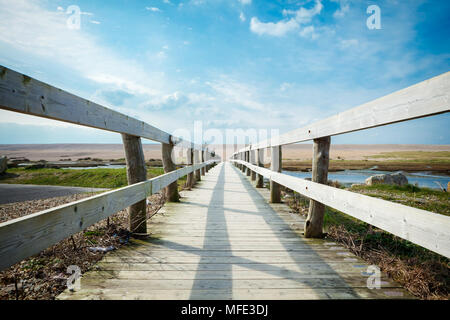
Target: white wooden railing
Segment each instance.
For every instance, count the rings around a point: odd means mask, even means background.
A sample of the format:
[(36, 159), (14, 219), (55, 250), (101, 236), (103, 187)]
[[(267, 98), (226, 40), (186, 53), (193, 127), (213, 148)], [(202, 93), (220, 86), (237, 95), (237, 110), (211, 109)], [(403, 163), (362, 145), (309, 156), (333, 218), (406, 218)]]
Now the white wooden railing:
[[(252, 144), (233, 154), (231, 159), (240, 169), (257, 182), (257, 187), (263, 187), (263, 176), (270, 180), (271, 202), (281, 202), (280, 185), (293, 190), (311, 199), (308, 217), (305, 224), (305, 237), (323, 237), (324, 205), (328, 206), (449, 258), (450, 254), (450, 217), (332, 187), (326, 185), (328, 180), (329, 150), (332, 136), (418, 118), (430, 116), (450, 111), (450, 71), (439, 76), (430, 79), (307, 126), (270, 139)], [(312, 182), (281, 173), (281, 146), (313, 139)], [(271, 148), (271, 170), (263, 168), (265, 148)]]
[[(5, 222), (0, 224), (0, 271), (55, 244), (64, 239), (128, 207), (129, 209), (130, 231), (137, 233), (146, 233), (146, 198), (164, 188), (169, 200), (178, 200), (177, 179), (187, 175), (187, 185), (192, 186), (217, 161), (212, 159), (207, 147), (182, 140), (146, 123), (107, 108), (7, 68), (0, 66), (0, 109), (8, 110), (114, 132), (121, 133), (126, 154), (128, 186), (81, 200)], [(166, 174), (147, 180), (145, 162), (142, 148), (141, 137), (161, 143), (164, 170)], [(177, 170), (171, 157), (174, 145), (187, 148), (188, 165)]]

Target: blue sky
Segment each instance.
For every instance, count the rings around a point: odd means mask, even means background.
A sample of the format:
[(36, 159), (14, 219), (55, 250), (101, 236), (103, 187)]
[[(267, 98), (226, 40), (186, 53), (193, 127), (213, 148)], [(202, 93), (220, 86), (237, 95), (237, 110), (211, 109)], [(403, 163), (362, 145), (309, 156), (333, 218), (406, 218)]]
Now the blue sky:
[[(147, 122), (169, 132), (177, 133), (180, 129), (193, 130), (195, 120), (203, 120), (203, 128), (277, 129), (281, 134), (450, 70), (450, 1), (402, 1), (398, 0), (368, 1), (335, 0), (271, 1), (243, 0), (196, 0), (102, 1), (0, 0), (0, 64)], [(121, 143), (120, 135), (0, 110), (0, 143)], [(333, 137), (333, 143), (397, 143), (450, 144), (450, 115), (443, 115)], [(381, 12), (381, 29), (369, 30), (366, 25), (368, 5), (379, 5)], [(67, 7), (75, 5), (81, 9), (80, 30), (67, 29)]]

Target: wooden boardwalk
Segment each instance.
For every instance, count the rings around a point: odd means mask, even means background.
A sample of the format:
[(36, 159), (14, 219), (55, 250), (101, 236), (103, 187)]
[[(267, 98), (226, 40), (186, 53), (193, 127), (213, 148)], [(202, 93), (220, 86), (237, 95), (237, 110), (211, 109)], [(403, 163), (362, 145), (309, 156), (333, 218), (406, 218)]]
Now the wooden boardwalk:
[(148, 240), (132, 240), (130, 244), (106, 255), (93, 270), (83, 275), (80, 289), (74, 292), (64, 291), (58, 299), (341, 299), (364, 298), (411, 298), (405, 290), (381, 273), (381, 289), (367, 289), (368, 265), (340, 245), (326, 240), (306, 239), (302, 237), (304, 218), (292, 213), (285, 204), (268, 204), (269, 193), (267, 189), (255, 189), (250, 180), (230, 163), (221, 163), (209, 171), (191, 191), (183, 191), (181, 203), (168, 203), (147, 224), (152, 237)]

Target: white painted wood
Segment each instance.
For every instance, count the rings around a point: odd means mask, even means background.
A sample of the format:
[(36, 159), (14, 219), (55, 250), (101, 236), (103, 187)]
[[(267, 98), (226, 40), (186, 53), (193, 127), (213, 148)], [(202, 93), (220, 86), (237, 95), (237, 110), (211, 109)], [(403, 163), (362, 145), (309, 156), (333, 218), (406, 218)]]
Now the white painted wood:
[[(302, 128), (297, 129), (273, 138), (250, 145), (252, 149), (266, 148), (271, 146), (291, 144), (323, 137), (336, 135), (390, 124), (443, 113), (450, 111), (450, 71), (406, 88), (335, 115)], [(244, 151), (251, 150), (249, 146), (238, 151)]]
[(41, 251), (105, 218), (138, 202), (155, 193), (183, 176), (208, 164), (204, 163), (188, 166), (151, 179), (115, 190), (60, 206), (8, 221), (0, 224), (0, 271), (28, 257)]
[[(22, 74), (2, 66), (0, 66), (0, 109), (2, 109), (71, 123), (145, 138), (163, 143), (169, 143), (170, 134), (163, 131), (144, 122), (107, 108)], [(191, 143), (174, 136), (173, 142), (180, 146), (190, 147)], [(202, 146), (195, 144), (194, 149), (202, 150)]]
[(313, 182), (279, 173), (238, 160), (231, 161), (237, 161), (243, 165), (248, 167), (267, 178), (276, 182), (309, 198), (322, 203), (363, 221), (444, 256), (450, 259), (450, 217), (443, 215), (383, 200)]

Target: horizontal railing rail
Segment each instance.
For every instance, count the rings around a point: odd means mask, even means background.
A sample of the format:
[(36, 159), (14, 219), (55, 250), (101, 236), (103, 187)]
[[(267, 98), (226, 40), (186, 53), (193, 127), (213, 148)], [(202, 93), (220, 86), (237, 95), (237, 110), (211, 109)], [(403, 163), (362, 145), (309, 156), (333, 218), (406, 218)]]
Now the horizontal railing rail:
[(0, 109), (12, 111), (75, 124), (145, 138), (154, 141), (167, 144), (171, 143), (198, 150), (203, 150), (204, 146), (175, 137), (147, 123), (128, 116), (67, 92), (5, 67), (0, 66)]
[[(281, 202), (281, 191), (280, 186), (284, 186), (310, 198), (310, 203), (304, 229), (305, 237), (319, 238), (323, 236), (323, 225), (325, 205), (332, 207), (354, 217), (423, 247), (448, 257), (450, 256), (450, 217), (409, 207), (327, 186), (328, 178), (329, 153), (332, 136), (449, 112), (450, 108), (450, 71), (438, 76), (343, 112), (299, 129), (259, 142), (254, 142), (232, 155), (231, 160), (253, 180), (257, 180), (256, 187), (263, 187), (263, 176), (270, 179), (270, 201), (274, 203)], [(313, 140), (312, 182), (282, 174), (282, 145)], [(264, 149), (271, 148), (270, 170), (263, 168)]]
[(8, 221), (0, 224), (0, 271), (51, 246), (68, 237), (142, 200), (166, 187), (180, 178), (212, 164), (217, 160), (210, 160), (205, 162), (182, 168), (148, 180), (73, 202), (53, 208)]
[(410, 120), (439, 114), (450, 111), (450, 71), (443, 74), (364, 104), (306, 126), (272, 138), (267, 140), (255, 143), (241, 149), (236, 153), (265, 148), (302, 142), (324, 137), (342, 134)]
[(352, 192), (281, 173), (257, 166), (241, 160), (230, 160), (233, 162), (244, 166), (268, 179), (277, 183), (302, 195), (331, 207), (351, 216), (404, 239), (447, 257), (450, 258), (450, 217), (443, 215), (360, 194)]

